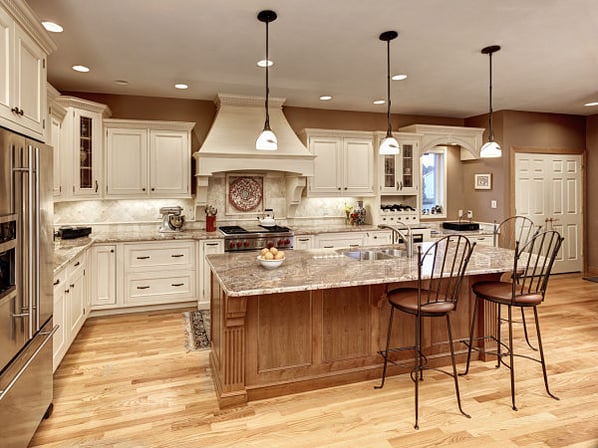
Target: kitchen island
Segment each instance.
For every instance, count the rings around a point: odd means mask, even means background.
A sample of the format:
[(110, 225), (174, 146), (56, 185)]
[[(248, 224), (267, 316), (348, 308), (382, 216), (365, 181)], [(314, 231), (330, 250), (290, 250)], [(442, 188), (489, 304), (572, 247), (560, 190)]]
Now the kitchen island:
[[(268, 271), (258, 264), (255, 252), (209, 255), (207, 259), (212, 272), (211, 315), (211, 368), (220, 407), (239, 405), (252, 400), (377, 378), (382, 374), (382, 357), (377, 353), (385, 344), (389, 307), (383, 296), (388, 285), (414, 286), (417, 275), (417, 258), (400, 257), (374, 261), (358, 261), (332, 249), (286, 251), (286, 259), (280, 268)], [(495, 279), (512, 267), (512, 251), (488, 246), (476, 246), (469, 264), (463, 284), (458, 308), (451, 320), (455, 340), (468, 338), (473, 306), (472, 283), (482, 279)], [(450, 363), (445, 325), (429, 325), (427, 321), (424, 325), (423, 344), (430, 364), (438, 366)], [(414, 322), (412, 317), (400, 315), (394, 326), (391, 347), (413, 345)], [(492, 310), (482, 309), (479, 315), (481, 332), (491, 333)], [(457, 343), (454, 347), (462, 360), (465, 354), (465, 346)], [(394, 366), (388, 370), (390, 375), (406, 371), (404, 367)], [(401, 352), (407, 362), (413, 355), (409, 352)]]

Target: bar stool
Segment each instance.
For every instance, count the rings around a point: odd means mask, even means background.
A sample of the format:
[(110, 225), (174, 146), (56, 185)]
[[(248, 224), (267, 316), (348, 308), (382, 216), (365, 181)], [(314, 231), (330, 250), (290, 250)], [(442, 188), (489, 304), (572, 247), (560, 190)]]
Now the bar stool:
[[(439, 240), (433, 244), (422, 254), (422, 247), (418, 246), (418, 272), (417, 287), (398, 288), (387, 290), (385, 294), (391, 307), (389, 320), (387, 337), (385, 350), (379, 352), (384, 359), (384, 363), (381, 384), (374, 388), (379, 389), (384, 386), (388, 362), (397, 365), (402, 365), (390, 358), (391, 353), (403, 350), (414, 350), (415, 365), (411, 371), (410, 376), (415, 385), (415, 429), (419, 429), (418, 420), (419, 388), (419, 381), (423, 379), (423, 371), (426, 367), (427, 359), (423, 352), (422, 341), (422, 317), (434, 318), (445, 317), (448, 331), (448, 342), (452, 364), (452, 373), (438, 368), (433, 369), (453, 377), (457, 401), (460, 412), (465, 416), (471, 418), (462, 408), (458, 384), (458, 376), (456, 368), (450, 317), (450, 313), (456, 309), (459, 298), (462, 280), (474, 246), (465, 236), (457, 235), (450, 235)], [(414, 316), (415, 320), (415, 346), (390, 348), (390, 342), (395, 309)]]
[[(468, 347), (468, 352), (465, 372), (459, 375), (466, 375), (469, 370), (475, 325), (477, 320), (478, 305), (480, 300), (496, 304), (498, 308), (497, 317), (497, 336), (484, 336), (496, 341), (496, 352), (489, 352), (497, 355), (497, 369), (501, 364), (510, 369), (512, 409), (518, 410), (515, 403), (514, 358), (516, 356), (532, 360), (541, 364), (546, 391), (550, 397), (559, 400), (549, 389), (537, 310), (537, 306), (543, 302), (552, 266), (564, 239), (555, 231), (545, 231), (535, 235), (524, 245), (516, 244), (514, 253), (513, 268), (510, 282), (498, 281), (485, 281), (476, 283), (471, 287), (476, 297), (471, 325)], [(512, 308), (533, 308), (538, 346), (539, 358), (520, 353), (514, 353), (513, 338), (513, 327)], [(505, 320), (508, 324), (508, 345), (501, 341), (501, 324)], [(507, 306), (508, 316), (506, 320), (501, 317), (501, 306)], [(508, 356), (508, 363), (503, 359)]]
[[(536, 226), (531, 219), (519, 215), (508, 218), (504, 220), (495, 228), (493, 242), (495, 247), (510, 249), (514, 250), (518, 241), (521, 247), (526, 244), (531, 238), (541, 231), (541, 226)], [(527, 345), (533, 350), (538, 351), (531, 343), (528, 334), (524, 307), (521, 307), (521, 316), (524, 333)], [(510, 273), (500, 279), (510, 283)]]

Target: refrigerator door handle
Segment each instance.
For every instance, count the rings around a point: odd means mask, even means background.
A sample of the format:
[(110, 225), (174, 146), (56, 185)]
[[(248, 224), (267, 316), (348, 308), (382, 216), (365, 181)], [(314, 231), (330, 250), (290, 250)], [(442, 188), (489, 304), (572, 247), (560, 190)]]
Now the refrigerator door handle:
[(35, 160), (33, 181), (35, 184), (35, 201), (34, 199), (35, 227), (33, 236), (35, 255), (34, 253), (35, 267), (35, 282), (33, 302), (35, 313), (35, 332), (40, 331), (42, 323), (40, 321), (41, 296), (40, 287), (40, 239), (41, 235), (40, 216), (40, 185), (39, 174), (41, 169), (40, 164), (40, 149), (36, 145), (35, 150)]
[(30, 224), (28, 227), (28, 265), (29, 273), (28, 280), (29, 286), (28, 309), (30, 316), (28, 323), (28, 329), (29, 331), (28, 338), (31, 339), (34, 333), (33, 311), (35, 302), (34, 291), (35, 291), (34, 282), (34, 277), (30, 274), (34, 272), (34, 258), (36, 254), (32, 253), (34, 249), (33, 244), (35, 240), (35, 229), (34, 225), (31, 225), (31, 220), (35, 213), (34, 182), (33, 149), (31, 145), (28, 145), (28, 166), (27, 171), (28, 177), (27, 181), (28, 185), (28, 213)]
[(35, 359), (45, 346), (52, 338), (52, 337), (59, 327), (59, 325), (55, 325), (50, 331), (44, 332), (40, 332), (40, 336), (41, 335), (45, 336), (45, 338), (29, 359), (27, 361), (19, 370), (13, 378), (7, 385), (5, 389), (0, 390), (0, 401), (7, 395), (30, 365)]

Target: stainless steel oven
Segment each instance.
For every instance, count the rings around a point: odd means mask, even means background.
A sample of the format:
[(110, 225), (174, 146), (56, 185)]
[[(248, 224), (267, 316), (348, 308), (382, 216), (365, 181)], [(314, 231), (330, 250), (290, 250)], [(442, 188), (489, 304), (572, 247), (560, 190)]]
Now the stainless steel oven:
[(255, 250), (267, 247), (276, 247), (280, 249), (289, 250), (294, 248), (294, 232), (289, 227), (274, 225), (276, 226), (256, 226), (258, 227), (248, 226), (243, 227), (237, 226), (222, 226), (218, 228), (224, 235), (224, 248), (225, 252), (231, 252)]

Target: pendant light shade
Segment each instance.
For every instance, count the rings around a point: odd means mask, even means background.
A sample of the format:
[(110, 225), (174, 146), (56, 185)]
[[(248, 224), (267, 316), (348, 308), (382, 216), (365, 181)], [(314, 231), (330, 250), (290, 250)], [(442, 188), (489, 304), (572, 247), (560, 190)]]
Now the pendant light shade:
[(502, 156), (502, 150), (498, 143), (494, 141), (493, 123), (492, 118), (493, 118), (492, 97), (492, 54), (500, 50), (501, 46), (496, 45), (486, 47), (481, 50), (481, 54), (489, 54), (489, 114), (489, 141), (482, 146), (480, 152), (480, 158), (498, 158)]
[(380, 34), (379, 39), (387, 43), (387, 132), (379, 148), (379, 154), (384, 155), (397, 155), (400, 151), (399, 143), (392, 135), (390, 115), (391, 100), (390, 95), (390, 82), (391, 78), (390, 73), (390, 41), (398, 37), (398, 33), (395, 31), (387, 31)]
[(263, 10), (257, 16), (258, 20), (266, 24), (266, 38), (265, 42), (266, 54), (266, 63), (265, 67), (266, 75), (266, 85), (265, 108), (265, 121), (263, 130), (258, 137), (256, 141), (256, 150), (278, 150), (278, 145), (276, 136), (270, 128), (269, 119), (268, 103), (269, 91), (269, 79), (268, 75), (269, 57), (269, 23), (277, 19), (277, 15), (274, 11), (268, 10)]

